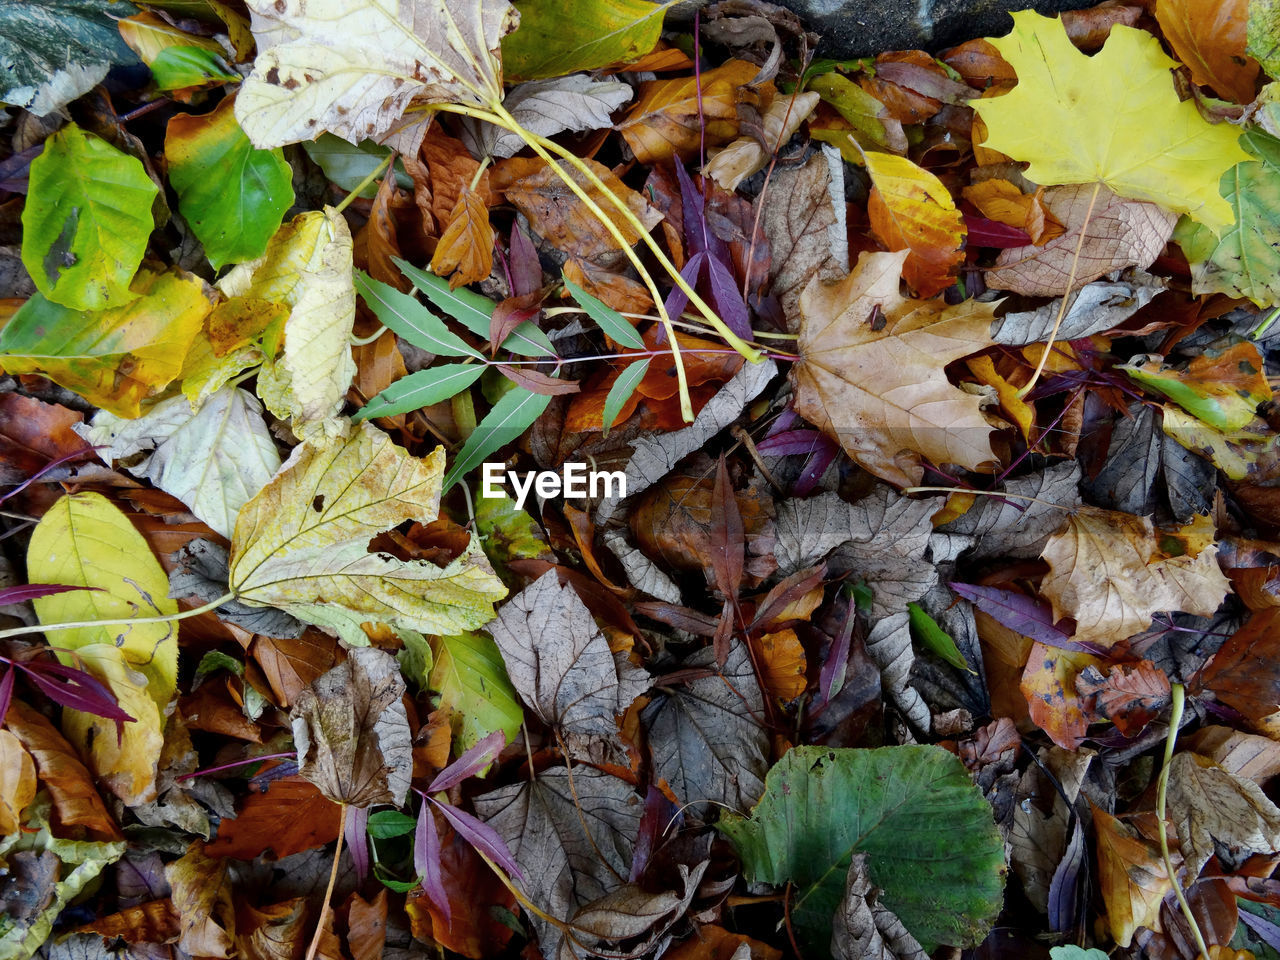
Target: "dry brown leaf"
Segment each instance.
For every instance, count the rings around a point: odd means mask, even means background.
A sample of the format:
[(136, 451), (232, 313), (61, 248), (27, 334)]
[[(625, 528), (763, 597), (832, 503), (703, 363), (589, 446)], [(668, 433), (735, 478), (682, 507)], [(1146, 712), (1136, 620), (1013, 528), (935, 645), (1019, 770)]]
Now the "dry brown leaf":
[(34, 799), (37, 787), (37, 781), (34, 761), (18, 737), (8, 730), (0, 729), (0, 832), (6, 835), (16, 833), (20, 827), (23, 809)]
[(493, 200), (490, 184), (490, 170), (485, 169), (473, 188), (471, 185), (479, 169), (479, 162), (473, 159), (461, 141), (445, 133), (439, 124), (433, 124), (419, 150), (419, 157), (426, 165), (430, 180), (429, 184), (422, 184), (411, 168), (410, 172), (415, 180), (415, 192), (426, 186), (425, 197), (429, 200), (431, 217), (438, 229), (443, 229), (465, 190), (472, 189), (489, 205)]
[[(624, 257), (612, 235), (550, 167), (540, 161), (531, 161), (532, 172), (519, 178), (505, 189), (506, 199), (528, 218), (531, 229), (557, 250), (574, 255), (607, 267), (620, 264)], [(594, 160), (586, 159), (586, 163), (608, 188), (621, 197), (646, 230), (651, 230), (662, 218), (643, 196), (624, 184), (611, 170)], [(629, 244), (633, 245), (640, 240), (640, 235), (635, 229), (578, 170), (570, 168), (568, 173), (606, 214)]]
[(1245, 624), (1230, 637), (1204, 669), (1200, 677), (1202, 685), (1213, 692), (1217, 698), (1246, 717), (1255, 729), (1280, 741), (1280, 616), (1280, 608), (1273, 607), (1254, 613)]
[(413, 937), (426, 942), (436, 942), (443, 948), (475, 960), (500, 954), (512, 936), (512, 929), (498, 920), (496, 907), (511, 910), (516, 908), (516, 901), (494, 872), (483, 863), (473, 847), (450, 830), (441, 839), (440, 864), (443, 884), (448, 898), (450, 911), (447, 919), (419, 884), (406, 896), (405, 907)]
[[(740, 60), (731, 60), (715, 69), (702, 71), (700, 78), (688, 77), (650, 81), (641, 86), (639, 95), (626, 117), (617, 127), (638, 160), (647, 166), (677, 156), (686, 160), (698, 151), (700, 142), (715, 146), (737, 135), (739, 124), (736, 103), (750, 92), (748, 85), (758, 73), (757, 65)], [(699, 80), (701, 85), (701, 111), (698, 93)]]
[(1231, 729), (1221, 725), (1210, 725), (1200, 729), (1186, 741), (1189, 749), (1212, 760), (1228, 772), (1262, 785), (1268, 780), (1280, 774), (1280, 744), (1269, 738)]
[(1085, 713), (1085, 706), (1076, 688), (1076, 677), (1080, 670), (1101, 662), (1089, 654), (1058, 649), (1036, 641), (1031, 647), (1019, 686), (1027, 701), (1029, 716), (1058, 746), (1068, 750), (1078, 749), (1087, 732), (1089, 720)]
[(782, 954), (780, 950), (743, 934), (730, 932), (721, 927), (713, 925), (699, 925), (691, 937), (672, 948), (664, 955), (667, 960), (781, 960)]
[(339, 647), (336, 639), (315, 628), (309, 628), (299, 638), (275, 638), (256, 635), (249, 652), (261, 668), (279, 705), (288, 708), (305, 688), (334, 665)]
[(430, 264), (431, 270), (439, 276), (448, 278), (451, 289), (488, 279), (493, 267), (494, 231), (490, 223), (487, 206), (479, 194), (468, 187), (464, 187), (440, 237)]
[[(1156, 930), (1160, 930), (1159, 913), (1162, 900), (1172, 889), (1172, 882), (1163, 864), (1159, 848), (1117, 819), (1094, 806), (1093, 820), (1096, 831), (1100, 889), (1106, 906), (1111, 935), (1120, 946), (1128, 947), (1137, 928), (1143, 926)], [(1154, 818), (1147, 814), (1154, 830)]]
[(299, 773), (317, 786), (332, 801), (364, 807), (377, 803), (403, 804), (409, 788), (412, 765), (411, 738), (403, 699), (406, 689), (396, 659), (384, 651), (370, 647), (350, 650), (346, 661), (315, 680), (297, 699), (291, 712), (292, 728), (298, 753)]
[(837, 222), (830, 186), (830, 169), (823, 155), (815, 155), (803, 167), (776, 171), (763, 198), (763, 232), (772, 254), (770, 273), (772, 295), (777, 297), (790, 327), (794, 329), (797, 320), (796, 312), (802, 292), (814, 277), (833, 281), (844, 274), (845, 266), (838, 261), (832, 247), (830, 232)]
[(1259, 64), (1246, 53), (1249, 0), (1156, 0), (1155, 14), (1166, 39), (1178, 59), (1189, 68), (1193, 80), (1199, 85), (1210, 87), (1219, 97), (1247, 105), (1254, 100)]
[(369, 902), (354, 892), (347, 906), (347, 936), (348, 952), (352, 960), (380, 960), (385, 945), (388, 902), (388, 890), (384, 887)]
[(1230, 584), (1218, 567), (1211, 520), (1203, 516), (1177, 533), (1190, 539), (1183, 554), (1174, 556), (1161, 553), (1160, 546), (1170, 535), (1159, 537), (1150, 519), (1084, 505), (1071, 517), (1065, 527), (1049, 539), (1041, 555), (1051, 568), (1039, 591), (1052, 605), (1054, 622), (1068, 616), (1076, 621), (1075, 640), (1110, 646), (1148, 627), (1157, 611), (1180, 611), (1203, 616), (1212, 615), (1226, 594)]
[(295, 898), (290, 900), (260, 908), (252, 904), (243, 904), (238, 916), (240, 928), (237, 939), (237, 945), (243, 960), (298, 960), (305, 948), (309, 931), (307, 924), (308, 912), (305, 898)]
[(206, 855), (197, 841), (190, 846), (184, 856), (165, 867), (165, 876), (172, 889), (172, 904), (179, 918), (180, 931), (179, 946), (193, 957), (225, 958), (234, 956), (235, 919), (226, 862)]
[(848, 870), (843, 898), (834, 918), (830, 952), (835, 960), (927, 960), (928, 955), (893, 911), (879, 902), (881, 891), (870, 880), (867, 854), (860, 853), (853, 856)]
[(648, 314), (653, 306), (653, 301), (645, 286), (638, 281), (624, 275), (607, 271), (571, 253), (564, 266), (564, 277), (619, 312)]
[[(947, 363), (989, 347), (994, 305), (969, 302), (949, 308), (940, 300), (910, 300), (899, 294), (899, 279), (907, 252), (863, 254), (854, 270), (842, 281), (825, 287), (818, 279), (810, 281), (801, 298), (798, 349), (801, 359), (792, 369), (796, 412), (841, 442), (848, 455), (871, 473), (900, 486), (919, 484), (924, 471), (919, 456), (928, 457), (936, 466), (951, 463), (974, 469), (988, 467), (997, 459), (989, 440), (993, 427), (980, 410), (980, 398), (951, 386), (941, 371)], [(885, 325), (877, 331), (871, 322), (877, 310)]]
[(1228, 772), (1208, 758), (1188, 751), (1174, 756), (1170, 770), (1168, 797), (1168, 815), (1175, 827), (1189, 876), (1198, 877), (1203, 866), (1215, 853), (1215, 843), (1228, 850), (1235, 861), (1254, 853), (1271, 854), (1280, 849), (1280, 811), (1266, 796), (1257, 784)]
[(1033, 245), (1002, 250), (994, 267), (985, 274), (988, 287), (1034, 296), (1063, 296), (1083, 229), (1084, 235), (1072, 290), (1115, 270), (1133, 266), (1143, 269), (1151, 265), (1169, 240), (1178, 216), (1154, 204), (1120, 198), (1102, 186), (1086, 222), (1094, 184), (1079, 184), (1047, 188), (1043, 200), (1053, 218), (1066, 227), (1065, 232), (1041, 246)]
[(370, 275), (380, 281), (394, 285), (403, 292), (407, 292), (412, 285), (392, 260), (403, 256), (397, 234), (397, 224), (393, 208), (408, 202), (402, 196), (397, 185), (394, 171), (388, 170), (375, 196), (368, 221), (355, 240), (357, 255), (362, 248)]
[(750, 136), (740, 137), (713, 155), (702, 172), (713, 179), (726, 191), (734, 191), (742, 181), (764, 168), (772, 155), (766, 147), (775, 152), (787, 143), (813, 111), (821, 99), (818, 93), (810, 91), (793, 95), (776, 97), (763, 116), (763, 137)]
[(1076, 692), (1087, 699), (1086, 708), (1110, 720), (1124, 736), (1135, 736), (1169, 704), (1171, 688), (1168, 676), (1151, 662), (1144, 659), (1136, 664), (1116, 664), (1109, 667), (1105, 677), (1097, 668), (1086, 668), (1075, 679)]
[(181, 926), (179, 918), (170, 897), (142, 903), (98, 919), (77, 929), (77, 932), (94, 932), (108, 939), (121, 938), (130, 943), (163, 943), (175, 940), (180, 936)]
[(278, 859), (330, 843), (338, 836), (340, 818), (339, 807), (319, 793), (313, 784), (297, 776), (275, 780), (259, 792), (251, 792), (241, 805), (236, 818), (223, 819), (215, 839), (205, 845), (206, 852), (213, 856), (252, 860), (268, 853)]

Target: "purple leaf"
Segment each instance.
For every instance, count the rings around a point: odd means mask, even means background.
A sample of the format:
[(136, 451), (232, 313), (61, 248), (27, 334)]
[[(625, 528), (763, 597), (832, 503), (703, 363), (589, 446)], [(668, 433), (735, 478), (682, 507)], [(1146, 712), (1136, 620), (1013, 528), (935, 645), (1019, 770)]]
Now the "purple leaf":
[(13, 666), (21, 669), (32, 683), (53, 701), (65, 707), (96, 715), (112, 721), (116, 724), (118, 740), (122, 740), (124, 722), (135, 722), (135, 718), (120, 708), (117, 699), (111, 690), (90, 674), (76, 668), (49, 661), (14, 661)]
[(708, 251), (710, 240), (710, 234), (705, 217), (705, 201), (703, 195), (694, 185), (691, 178), (682, 164), (678, 160), (675, 164), (677, 179), (681, 195), (684, 240), (690, 253), (694, 255)]
[(818, 482), (831, 464), (840, 453), (840, 447), (828, 438), (823, 436), (824, 443), (812, 454), (794, 483), (791, 491), (794, 496), (801, 497), (807, 496), (816, 487)]
[(0, 503), (4, 502), (22, 491), (55, 468), (69, 461), (79, 459), (96, 450), (106, 449), (106, 445), (86, 446), (84, 448), (65, 455), (47, 463), (34, 474), (17, 486), (0, 497)]
[(952, 590), (1003, 625), (1021, 635), (1053, 647), (1071, 651), (1105, 655), (1105, 651), (1095, 644), (1073, 641), (1067, 633), (1053, 623), (1050, 606), (1015, 591), (953, 582), (949, 584)]
[(1239, 919), (1243, 921), (1266, 943), (1274, 949), (1280, 951), (1280, 926), (1260, 916), (1254, 914), (1243, 908), (1239, 912)]
[(786, 408), (780, 413), (770, 426), (770, 427), (765, 437), (772, 437), (780, 433), (788, 431), (792, 429), (792, 425), (796, 423), (799, 419), (798, 415), (791, 408)]
[(795, 429), (774, 434), (758, 442), (756, 446), (759, 453), (774, 456), (799, 455), (810, 455), (819, 449), (826, 437), (817, 431), (806, 429)]
[(664, 794), (651, 784), (647, 791), (638, 835), (633, 854), (631, 872), (628, 880), (633, 883), (637, 882), (644, 871), (650, 857), (669, 825), (679, 827), (683, 818), (678, 808), (668, 800)]
[(102, 591), (102, 588), (83, 586), (44, 584), (26, 584), (0, 589), (0, 605), (12, 604), (71, 591), (82, 590)]
[(348, 805), (346, 809), (344, 831), (346, 844), (351, 856), (359, 881), (363, 882), (368, 875), (370, 864), (370, 856), (367, 833), (367, 827), (369, 814), (367, 808)]
[(512, 296), (520, 296), (530, 294), (541, 288), (543, 276), (542, 269), (536, 250), (529, 236), (518, 226), (514, 226), (511, 232), (508, 252)]
[(2, 723), (7, 713), (11, 701), (14, 684), (14, 678), (15, 672), (11, 664), (0, 679), (0, 723)]
[[(708, 256), (700, 251), (691, 257), (680, 272), (681, 276), (691, 288), (696, 288), (700, 273), (703, 260)], [(684, 312), (689, 302), (688, 297), (678, 286), (674, 286), (669, 293), (665, 302), (665, 307), (669, 316), (675, 318)], [(665, 343), (665, 328), (659, 327), (657, 343)]]
[(707, 259), (711, 296), (719, 316), (734, 333), (745, 339), (751, 339), (752, 335), (747, 307), (736, 284), (734, 277), (726, 265), (713, 255), (708, 254)]
[(838, 693), (843, 684), (850, 654), (852, 633), (856, 622), (856, 599), (850, 596), (840, 628), (835, 636), (830, 650), (820, 671), (819, 684), (815, 707), (820, 708), (825, 707)]
[(479, 851), (483, 853), (514, 877), (523, 880), (524, 876), (501, 837), (489, 826), (475, 817), (453, 806), (439, 803), (433, 800), (434, 804), (449, 821), (459, 835)]
[(1030, 235), (1020, 229), (978, 216), (963, 215), (969, 245), (995, 249), (1015, 248), (1028, 245), (1032, 242)]
[(456, 760), (441, 771), (427, 788), (428, 793), (447, 790), (466, 779), (477, 774), (491, 764), (497, 757), (506, 744), (505, 732), (497, 730), (482, 739), (466, 751)]
[(1050, 929), (1059, 932), (1069, 931), (1077, 925), (1077, 894), (1081, 871), (1085, 868), (1084, 831), (1080, 820), (1076, 819), (1074, 829), (1065, 851), (1053, 874), (1049, 890), (1048, 915)]
[(451, 909), (443, 881), (440, 842), (430, 802), (424, 797), (417, 823), (414, 846), (414, 866), (421, 879), (421, 885), (430, 900), (443, 914), (447, 923), (451, 925)]

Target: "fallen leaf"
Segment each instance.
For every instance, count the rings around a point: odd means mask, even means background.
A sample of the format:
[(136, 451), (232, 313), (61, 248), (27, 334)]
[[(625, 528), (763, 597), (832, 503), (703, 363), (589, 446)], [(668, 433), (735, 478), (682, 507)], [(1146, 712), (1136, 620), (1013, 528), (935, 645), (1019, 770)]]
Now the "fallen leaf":
[(1095, 667), (1084, 670), (1076, 679), (1076, 691), (1092, 702), (1092, 709), (1113, 722), (1125, 736), (1136, 736), (1168, 705), (1170, 694), (1170, 682), (1168, 676), (1149, 661), (1143, 660), (1134, 665), (1118, 664), (1110, 667), (1105, 677)]
[(937, 177), (906, 158), (868, 150), (863, 157), (873, 188), (868, 203), (868, 214), (873, 231), (890, 251), (909, 251), (902, 265), (902, 276), (919, 297), (932, 297), (953, 284), (955, 269), (965, 257), (962, 248), (966, 232), (963, 219), (947, 189)]
[(131, 944), (163, 943), (178, 940), (181, 931), (179, 918), (170, 899), (166, 898), (132, 906), (79, 928), (78, 932), (93, 932), (109, 940), (120, 938)]
[(295, 638), (256, 636), (249, 650), (250, 655), (261, 668), (279, 705), (287, 708), (310, 683), (333, 666), (338, 647), (338, 641), (319, 630), (311, 627)]
[(648, 733), (656, 780), (665, 786), (680, 804), (714, 803), (745, 814), (764, 792), (768, 735), (762, 723), (766, 708), (748, 651), (742, 643), (733, 644), (722, 668), (716, 668), (714, 650), (705, 647), (686, 660), (681, 669), (701, 674), (685, 682), (668, 684), (644, 709), (640, 717)]
[(32, 756), (26, 749), (20, 739), (8, 730), (0, 729), (0, 833), (12, 834), (19, 830), (23, 810), (35, 797), (37, 786), (36, 770)]
[(454, 739), (459, 751), (467, 750), (494, 730), (502, 730), (509, 741), (514, 739), (523, 719), (523, 712), (496, 645), (489, 637), (472, 633), (461, 633), (456, 635), (439, 637), (434, 649), (435, 661), (429, 677), (430, 688), (438, 692), (438, 707), (448, 713)]
[[(616, 80), (597, 80), (582, 74), (575, 74), (522, 83), (508, 90), (502, 106), (525, 129), (536, 135), (549, 137), (564, 132), (579, 132), (611, 127), (611, 113), (633, 98), (631, 86)], [(511, 157), (525, 149), (525, 143), (519, 136), (488, 124), (480, 124), (476, 154), (501, 159)], [(561, 35), (572, 20), (560, 20), (556, 26), (556, 33)], [(511, 35), (523, 37), (523, 30)], [(592, 6), (592, 15), (601, 8)]]
[(350, 649), (347, 660), (320, 677), (298, 696), (291, 711), (292, 731), (298, 750), (299, 774), (314, 783), (326, 797), (335, 802), (361, 807), (387, 803), (402, 807), (407, 795), (412, 766), (410, 729), (402, 699), (407, 690), (394, 657), (375, 648)]
[(266, 484), (280, 466), (280, 457), (263, 420), (258, 400), (243, 390), (226, 386), (194, 411), (186, 398), (181, 396), (160, 402), (139, 419), (124, 420), (106, 411), (99, 412), (82, 435), (96, 447), (104, 461), (127, 461), (126, 469), (179, 499), (221, 536), (230, 536), (238, 510)]
[(428, 521), (437, 517), (444, 457), (443, 447), (423, 459), (410, 456), (369, 423), (360, 423), (347, 440), (300, 444), (275, 477), (239, 512), (228, 581), (239, 599), (252, 605), (277, 607), (307, 622), (332, 627), (357, 644), (365, 641), (359, 623), (370, 621), (411, 628), (427, 634), (446, 634), (481, 626), (492, 617), (492, 604), (506, 594), (474, 542), (470, 552), (442, 569), (427, 561), (401, 561), (388, 554), (367, 552), (370, 538), (407, 520)]
[(714, 146), (731, 139), (738, 133), (739, 123), (736, 104), (759, 72), (757, 65), (741, 60), (732, 60), (695, 76), (649, 81), (641, 85), (638, 98), (617, 128), (640, 163), (649, 165), (676, 157), (686, 161), (697, 152), (700, 143)]
[(836, 280), (848, 271), (847, 257), (841, 262), (831, 235), (838, 222), (831, 190), (831, 170), (824, 156), (814, 156), (802, 167), (778, 171), (770, 182), (768, 202), (764, 203), (761, 217), (763, 232), (772, 253), (770, 272), (770, 292), (777, 297), (790, 327), (794, 329), (798, 321), (797, 312), (802, 293), (815, 277), (821, 280)]
[(409, 7), (392, 9), (373, 2), (352, 6), (339, 0), (286, 0), (281, 4), (250, 0), (258, 51), (253, 71), (242, 86), (236, 101), (236, 118), (258, 148), (271, 148), (332, 132), (354, 143), (367, 138), (381, 141), (396, 131), (409, 104), (461, 102), (486, 107), (501, 102), (503, 90), (499, 43), (519, 22), (518, 14), (506, 0), (481, 0), (465, 8), (449, 8), (440, 0), (415, 0)]
[(735, 960), (782, 960), (781, 951), (741, 933), (733, 933), (719, 926), (708, 924), (699, 926), (691, 937), (672, 947), (665, 955), (668, 960)]
[[(1135, 282), (1094, 282), (1080, 289), (1072, 300), (1060, 324), (1056, 338), (1061, 342), (1092, 336), (1119, 326), (1145, 306), (1157, 295), (1165, 290), (1164, 284), (1155, 278), (1147, 277)], [(995, 323), (993, 337), (998, 344), (1017, 346), (1048, 341), (1060, 311), (1061, 298), (1030, 311), (1010, 312)]]
[(1030, 236), (1033, 244), (1039, 246), (1062, 235), (1063, 227), (1049, 210), (1045, 202), (1045, 188), (1039, 186), (1033, 194), (1024, 194), (1018, 186), (1005, 179), (993, 178), (978, 182), (963, 189), (963, 197), (974, 205), (984, 217), (1024, 231)]
[(1190, 69), (1192, 78), (1197, 83), (1211, 88), (1220, 97), (1242, 104), (1253, 102), (1259, 68), (1257, 62), (1246, 54), (1247, 26), (1249, 18), (1249, 5), (1246, 0), (1207, 3), (1200, 0), (1157, 0), (1155, 14), (1166, 39), (1176, 56)]
[(752, 642), (758, 652), (762, 667), (762, 682), (768, 693), (784, 703), (797, 699), (807, 688), (806, 668), (808, 659), (795, 631), (790, 628), (764, 634)]
[(1092, 185), (1074, 185), (1045, 189), (1044, 202), (1050, 214), (1067, 229), (1059, 236), (1040, 245), (1003, 249), (984, 278), (989, 287), (1032, 296), (1063, 296), (1067, 291), (1067, 281), (1075, 268), (1072, 290), (1118, 269), (1133, 266), (1146, 270), (1162, 252), (1173, 231), (1176, 216), (1151, 203), (1122, 199), (1103, 187), (1094, 201)]
[[(1107, 918), (1112, 938), (1121, 946), (1128, 947), (1138, 927), (1159, 928), (1159, 910), (1164, 897), (1172, 891), (1172, 882), (1162, 861), (1159, 849), (1118, 819), (1093, 806), (1093, 822), (1096, 833), (1100, 890), (1107, 909)], [(1154, 830), (1154, 817), (1148, 817)]]
[(1184, 751), (1174, 756), (1170, 766), (1168, 797), (1168, 810), (1179, 840), (1188, 876), (1196, 878), (1219, 844), (1236, 862), (1253, 853), (1271, 854), (1280, 849), (1280, 812), (1255, 783), (1228, 772), (1206, 757)]
[(1180, 535), (1198, 539), (1201, 544), (1187, 543), (1177, 555), (1164, 554), (1162, 547), (1169, 547), (1148, 518), (1083, 506), (1068, 520), (1066, 527), (1049, 539), (1041, 555), (1051, 568), (1039, 591), (1052, 604), (1054, 621), (1070, 616), (1076, 623), (1075, 640), (1110, 646), (1148, 627), (1157, 611), (1180, 611), (1205, 616), (1213, 615), (1230, 587), (1218, 566), (1211, 522), (1205, 517), (1178, 531)]
[(383, 955), (387, 931), (387, 891), (384, 887), (368, 902), (354, 892), (347, 907), (347, 946), (352, 960), (379, 960)]
[(1206, 666), (1200, 679), (1215, 696), (1243, 715), (1256, 730), (1274, 738), (1280, 733), (1280, 675), (1276, 671), (1276, 656), (1273, 650), (1275, 638), (1280, 637), (1280, 608), (1268, 608), (1251, 615), (1245, 625), (1231, 635)]
[(323, 796), (312, 782), (295, 775), (275, 780), (259, 791), (250, 792), (240, 806), (235, 817), (223, 820), (214, 839), (203, 846), (209, 856), (254, 860), (270, 852), (276, 860), (331, 843), (337, 837), (340, 819), (339, 806)]
[(524, 18), (521, 28), (505, 37), (502, 44), (503, 63), (511, 78), (534, 79), (591, 70), (617, 63), (628, 64), (652, 50), (661, 33), (665, 6), (655, 7), (646, 0), (608, 0), (586, 3), (575, 0), (526, 0), (520, 9)]
[(305, 899), (296, 898), (260, 908), (255, 905), (245, 905), (237, 916), (237, 945), (244, 960), (293, 960), (304, 951), (307, 943), (309, 913)]
[(581, 751), (597, 740), (620, 747), (616, 720), (648, 686), (650, 679), (645, 671), (632, 665), (623, 654), (614, 654), (588, 609), (571, 586), (561, 585), (556, 571), (549, 571), (498, 609), (497, 617), (486, 627), (500, 650), (513, 685), (527, 705), (543, 722), (565, 735), (571, 751)]
[(227, 297), (250, 297), (282, 303), (291, 309), (284, 327), (284, 349), (282, 357), (267, 356), (258, 379), (258, 393), (270, 411), (281, 417), (291, 417), (294, 434), (304, 438), (318, 429), (331, 436), (342, 429), (336, 419), (355, 372), (349, 344), (355, 313), (355, 293), (352, 275), (352, 240), (345, 218), (328, 206), (322, 211), (308, 211), (287, 222), (268, 243), (266, 254), (256, 260), (237, 265), (219, 281), (219, 288)]
[(1208, 758), (1218, 764), (1229, 773), (1249, 780), (1261, 786), (1280, 773), (1280, 745), (1273, 739), (1239, 731), (1224, 726), (1212, 724), (1201, 728), (1187, 740), (1187, 747), (1195, 753)]
[(713, 154), (702, 172), (726, 191), (734, 192), (742, 181), (765, 168), (773, 154), (787, 144), (812, 113), (820, 99), (818, 93), (810, 91), (787, 96), (777, 96), (763, 115), (762, 137), (740, 137)]
[(1082, 670), (1100, 665), (1101, 661), (1090, 654), (1053, 647), (1038, 640), (1031, 645), (1018, 687), (1026, 699), (1031, 720), (1062, 749), (1077, 751), (1086, 736), (1090, 718), (1086, 715), (1085, 696), (1078, 691), (1078, 677)]
[(1222, 349), (1209, 348), (1192, 359), (1183, 370), (1171, 369), (1157, 356), (1137, 357), (1117, 367), (1142, 384), (1170, 398), (1198, 419), (1221, 431), (1228, 432), (1242, 429), (1254, 419), (1260, 405), (1271, 401), (1273, 392), (1265, 373), (1263, 359), (1257, 347), (1250, 342), (1239, 342)]
[[(923, 474), (922, 455), (938, 466), (952, 462), (970, 469), (989, 467), (997, 459), (989, 440), (993, 426), (981, 412), (979, 398), (951, 386), (939, 370), (947, 363), (989, 347), (993, 305), (968, 302), (952, 308), (938, 301), (909, 300), (899, 293), (899, 278), (908, 252), (864, 254), (847, 278), (827, 287), (811, 279), (800, 299), (799, 360), (792, 370), (796, 412), (839, 441), (851, 458), (870, 472), (900, 486), (918, 485)], [(887, 323), (876, 331), (870, 321), (877, 307)]]
[(488, 279), (493, 267), (494, 232), (489, 220), (488, 208), (481, 197), (469, 188), (464, 188), (447, 220), (430, 264), (431, 270), (440, 276), (448, 277), (451, 289)]
[(894, 913), (878, 901), (882, 891), (869, 879), (868, 856), (859, 852), (851, 858), (846, 880), (844, 896), (833, 920), (831, 951), (834, 960), (924, 960), (928, 956)]
[[(1231, 166), (1248, 158), (1237, 142), (1240, 133), (1232, 126), (1208, 124), (1192, 103), (1180, 100), (1168, 71), (1174, 64), (1151, 34), (1121, 25), (1113, 27), (1102, 50), (1090, 58), (1075, 49), (1060, 22), (1030, 11), (1016, 13), (1011, 35), (990, 41), (1017, 72), (1019, 81), (1011, 93), (970, 101), (988, 129), (985, 147), (1029, 163), (1027, 178), (1041, 185), (1102, 183), (1122, 197), (1156, 203), (1220, 231), (1230, 226), (1233, 212), (1217, 190), (1218, 180)], [(1061, 143), (1073, 144), (1070, 150), (1057, 149)], [(1043, 137), (1044, 130), (1054, 130), (1053, 138)]]
[(492, 956), (504, 948), (514, 934), (511, 927), (500, 921), (498, 907), (514, 911), (517, 902), (494, 872), (485, 865), (472, 846), (451, 830), (441, 844), (440, 863), (441, 879), (449, 904), (448, 917), (432, 902), (420, 884), (407, 894), (405, 906), (413, 935), (421, 941), (434, 940), (444, 948), (474, 960)]
[(226, 861), (206, 856), (196, 841), (183, 856), (166, 866), (165, 875), (172, 889), (172, 904), (179, 917), (180, 933), (178, 944), (187, 953), (200, 957), (225, 958), (235, 956), (235, 915), (231, 900), (231, 885)]
[(566, 940), (560, 954), (589, 959), (624, 949), (640, 953), (652, 951), (660, 954), (670, 941), (672, 928), (681, 921), (698, 891), (710, 861), (704, 861), (691, 869), (684, 864), (677, 864), (676, 889), (650, 892), (637, 883), (629, 883), (580, 908), (571, 918), (572, 942)]

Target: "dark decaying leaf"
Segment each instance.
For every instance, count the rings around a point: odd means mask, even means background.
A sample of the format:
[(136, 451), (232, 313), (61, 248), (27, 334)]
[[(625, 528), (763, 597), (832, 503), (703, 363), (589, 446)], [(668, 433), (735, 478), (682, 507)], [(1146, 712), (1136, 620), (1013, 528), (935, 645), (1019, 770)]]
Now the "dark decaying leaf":
[(671, 941), (671, 930), (689, 908), (709, 863), (704, 861), (691, 868), (683, 864), (678, 865), (680, 883), (677, 889), (648, 892), (635, 883), (629, 883), (582, 907), (571, 920), (572, 933), (562, 941), (558, 960), (582, 960), (621, 953), (635, 956), (651, 952), (659, 956)]
[(722, 668), (716, 669), (713, 650), (701, 649), (684, 663), (682, 670), (706, 673), (686, 682), (664, 686), (642, 713), (653, 757), (655, 778), (667, 785), (681, 804), (692, 804), (695, 813), (703, 803), (723, 805), (744, 813), (763, 793), (769, 738), (763, 725), (764, 703), (745, 644), (734, 643)]
[[(170, 598), (193, 598), (201, 603), (207, 603), (227, 594), (229, 554), (227, 549), (207, 539), (195, 539), (184, 545), (172, 558), (176, 565), (170, 574)], [(251, 632), (269, 637), (293, 639), (301, 636), (305, 629), (305, 624), (281, 610), (263, 606), (250, 606), (234, 600), (217, 608), (218, 617)]]
[(364, 807), (377, 803), (404, 805), (412, 768), (410, 731), (402, 698), (407, 690), (395, 658), (375, 647), (349, 650), (348, 660), (315, 680), (298, 698), (291, 712), (293, 734), (298, 753), (299, 772), (333, 801)]
[(852, 856), (846, 879), (844, 898), (833, 920), (831, 951), (833, 960), (925, 960), (927, 954), (894, 913), (879, 902), (881, 891), (870, 879), (867, 854), (859, 853)]

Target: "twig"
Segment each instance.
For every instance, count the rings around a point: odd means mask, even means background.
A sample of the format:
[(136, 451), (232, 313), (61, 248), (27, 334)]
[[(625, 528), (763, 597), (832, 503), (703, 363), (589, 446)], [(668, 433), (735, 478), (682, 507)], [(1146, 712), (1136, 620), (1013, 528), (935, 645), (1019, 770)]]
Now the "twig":
[(304, 960), (314, 960), (318, 951), (319, 943), (324, 927), (326, 914), (330, 912), (330, 901), (335, 885), (344, 840), (346, 820), (347, 803), (341, 803), (339, 811), (339, 829), (336, 841), (335, 852), (318, 922)]

